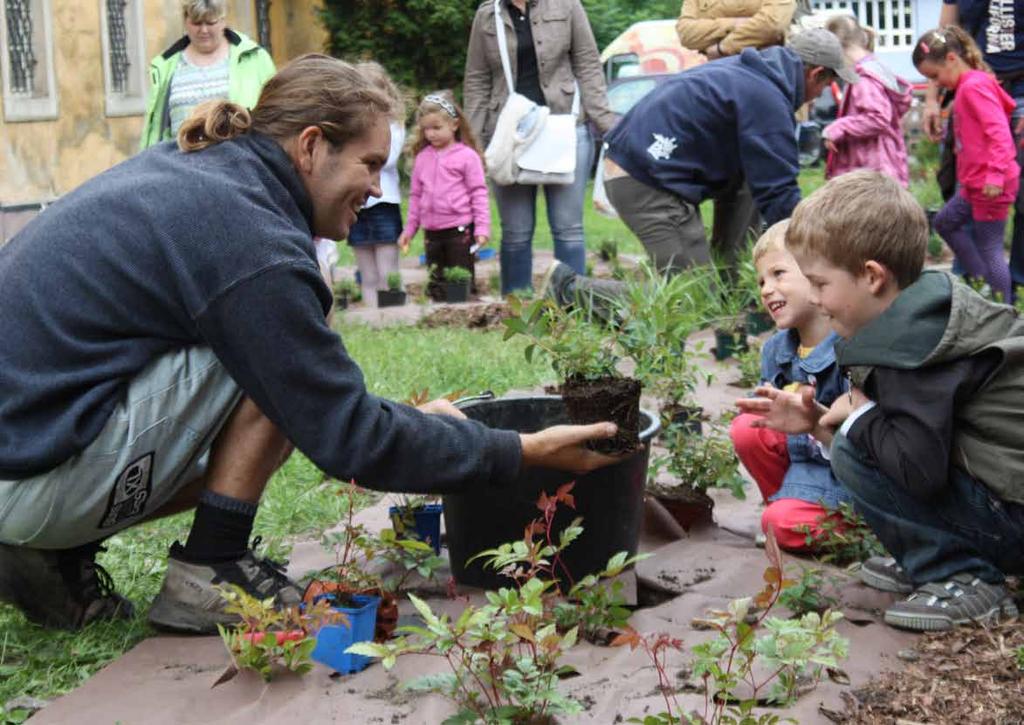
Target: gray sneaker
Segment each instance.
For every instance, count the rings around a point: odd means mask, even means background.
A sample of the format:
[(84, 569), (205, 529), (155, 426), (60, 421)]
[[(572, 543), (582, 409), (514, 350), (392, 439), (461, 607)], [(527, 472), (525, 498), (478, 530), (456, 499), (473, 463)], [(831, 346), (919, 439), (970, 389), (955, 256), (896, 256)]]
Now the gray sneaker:
[(176, 541), (171, 548), (166, 575), (161, 590), (154, 601), (149, 614), (149, 622), (158, 628), (178, 632), (205, 634), (216, 634), (218, 624), (227, 625), (238, 623), (239, 617), (224, 611), (225, 602), (220, 593), (220, 585), (235, 584), (258, 599), (274, 598), (280, 607), (296, 606), (302, 602), (302, 590), (285, 575), (281, 567), (270, 560), (259, 558), (251, 550), (238, 560), (212, 564), (197, 564), (186, 561), (183, 556), (183, 547)]
[(131, 602), (115, 592), (110, 575), (95, 560), (96, 554), (103, 550), (98, 541), (84, 546), (63, 550), (44, 550), (0, 544), (0, 601), (6, 601), (20, 608), (29, 620), (42, 626), (72, 630), (77, 630), (97, 621), (132, 618), (134, 610)]
[(1006, 587), (1000, 584), (989, 584), (969, 574), (962, 573), (945, 582), (929, 583), (917, 589), (905, 601), (896, 603), (886, 610), (884, 618), (886, 623), (896, 627), (917, 631), (946, 631), (957, 625), (973, 622), (985, 623), (1003, 616), (1017, 617), (1018, 611)]
[(860, 580), (865, 584), (877, 590), (906, 594), (914, 591), (913, 583), (906, 575), (904, 569), (896, 563), (895, 559), (891, 557), (874, 556), (863, 562), (859, 572)]
[(558, 260), (554, 260), (543, 275), (540, 285), (539, 296), (549, 298), (561, 307), (565, 307), (574, 301), (573, 296), (573, 283), (577, 276), (575, 272), (567, 265)]

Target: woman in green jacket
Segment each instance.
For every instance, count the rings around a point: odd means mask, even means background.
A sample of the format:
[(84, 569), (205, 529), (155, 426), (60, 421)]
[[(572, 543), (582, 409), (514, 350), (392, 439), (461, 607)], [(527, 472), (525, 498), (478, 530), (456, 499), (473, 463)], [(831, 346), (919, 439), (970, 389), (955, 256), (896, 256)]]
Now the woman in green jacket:
[(182, 7), (186, 35), (151, 61), (151, 88), (140, 145), (144, 149), (158, 142), (174, 138), (183, 122), (200, 103), (216, 99), (226, 99), (251, 109), (257, 102), (263, 85), (276, 71), (273, 60), (263, 48), (249, 38), (226, 27), (225, 22), (225, 0), (183, 0)]

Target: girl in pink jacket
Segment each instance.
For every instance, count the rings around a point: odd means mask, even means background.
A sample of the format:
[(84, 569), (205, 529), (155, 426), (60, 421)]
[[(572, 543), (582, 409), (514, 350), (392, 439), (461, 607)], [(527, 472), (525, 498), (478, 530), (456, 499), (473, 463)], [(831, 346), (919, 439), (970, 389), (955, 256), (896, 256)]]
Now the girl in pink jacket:
[(1004, 302), (1011, 302), (1010, 276), (1003, 245), (1006, 222), (1017, 192), (1020, 172), (1010, 126), (1010, 116), (1015, 106), (1014, 101), (1000, 86), (983, 60), (979, 49), (968, 34), (955, 25), (926, 32), (918, 41), (913, 52), (913, 62), (922, 75), (955, 92), (953, 112), (959, 192), (943, 208), (935, 218), (934, 226), (959, 258), (967, 275), (986, 279), (994, 295), (1001, 295)]
[(854, 66), (861, 80), (845, 87), (836, 121), (826, 127), (823, 132), (828, 150), (826, 179), (859, 169), (875, 170), (893, 177), (906, 187), (908, 183), (907, 151), (901, 121), (911, 104), (911, 86), (874, 57), (874, 31), (860, 25), (853, 16), (842, 15), (832, 18), (826, 28), (839, 38), (848, 61)]
[(448, 94), (436, 93), (425, 97), (417, 109), (417, 130), (413, 145), (415, 155), (406, 225), (398, 241), (404, 253), (420, 226), (425, 230), (425, 252), (430, 275), (427, 292), (432, 299), (439, 301), (445, 298), (443, 271), (459, 265), (474, 274), (474, 257), (476, 248), (487, 243), (490, 232), (490, 208), (481, 152), (471, 129), (461, 110)]

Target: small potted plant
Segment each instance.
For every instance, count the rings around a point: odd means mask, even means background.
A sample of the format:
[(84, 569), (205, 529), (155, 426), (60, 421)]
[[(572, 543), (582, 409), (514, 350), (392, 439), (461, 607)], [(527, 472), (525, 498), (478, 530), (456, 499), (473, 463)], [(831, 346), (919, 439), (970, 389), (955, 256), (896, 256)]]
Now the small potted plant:
[(705, 493), (710, 487), (727, 488), (739, 499), (745, 499), (744, 480), (738, 471), (738, 463), (730, 439), (718, 427), (713, 427), (707, 436), (702, 437), (693, 435), (683, 428), (675, 427), (670, 430), (665, 442), (668, 454), (655, 460), (655, 469), (664, 467), (678, 482), (674, 484), (648, 483), (648, 490), (673, 516), (684, 529), (688, 530), (695, 525), (712, 522), (713, 500)]
[(402, 496), (397, 504), (389, 507), (389, 514), (394, 532), (402, 539), (413, 539), (428, 543), (433, 549), (436, 554), (440, 554), (440, 521), (443, 510), (442, 504), (429, 502), (428, 497)]
[(225, 602), (225, 611), (240, 618), (240, 624), (232, 626), (217, 625), (220, 635), (232, 659), (232, 667), (219, 681), (225, 681), (241, 670), (248, 669), (258, 672), (265, 681), (271, 681), (276, 674), (283, 671), (291, 671), (301, 675), (312, 668), (311, 658), (317, 645), (316, 636), (323, 628), (330, 626), (346, 627), (348, 622), (344, 613), (333, 610), (325, 603), (301, 607), (278, 608), (272, 598), (261, 600), (250, 595), (237, 585), (229, 584), (221, 588), (220, 593)]
[(321, 663), (342, 674), (347, 674), (360, 671), (370, 664), (371, 658), (346, 652), (353, 643), (373, 641), (375, 636), (377, 611), (381, 600), (378, 596), (358, 594), (324, 593), (314, 601), (314, 606), (326, 605), (342, 619), (337, 623), (329, 623), (322, 626), (317, 633), (315, 646), (310, 655), (313, 660)]
[(406, 302), (406, 293), (403, 288), (401, 275), (398, 271), (387, 274), (387, 290), (377, 290), (378, 307), (403, 306)]
[(744, 325), (747, 335), (756, 336), (774, 329), (774, 321), (768, 312), (762, 308), (760, 301), (760, 287), (757, 270), (749, 250), (739, 263), (738, 284), (741, 291), (746, 294), (747, 299), (744, 314)]
[(749, 290), (742, 284), (720, 271), (711, 279), (710, 295), (712, 300), (711, 319), (714, 328), (715, 342), (714, 356), (716, 360), (723, 361), (747, 349), (746, 313), (752, 300)]
[(359, 287), (354, 280), (345, 278), (337, 282), (334, 287), (335, 303), (338, 309), (347, 309), (350, 303), (358, 298), (360, 292)]
[(442, 273), (445, 280), (445, 287), (446, 301), (449, 303), (460, 303), (468, 301), (470, 286), (472, 275), (470, 271), (462, 267), (455, 266), (444, 268)]
[(614, 438), (587, 443), (594, 450), (610, 454), (630, 452), (638, 449), (640, 421), (639, 405), (641, 386), (639, 380), (621, 375), (616, 368), (622, 354), (617, 334), (607, 325), (593, 318), (590, 311), (579, 307), (569, 310), (563, 309), (547, 299), (538, 299), (527, 305), (513, 295), (508, 301), (513, 315), (504, 321), (506, 340), (517, 334), (527, 337), (530, 341), (524, 352), (529, 362), (538, 350), (547, 355), (562, 382), (559, 389), (571, 421), (577, 425), (612, 420), (619, 428)]

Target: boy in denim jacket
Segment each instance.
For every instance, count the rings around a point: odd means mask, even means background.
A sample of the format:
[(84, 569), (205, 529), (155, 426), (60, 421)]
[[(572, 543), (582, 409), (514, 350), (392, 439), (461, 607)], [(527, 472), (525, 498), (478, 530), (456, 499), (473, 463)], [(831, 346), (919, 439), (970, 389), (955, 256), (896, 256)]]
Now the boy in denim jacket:
[[(764, 344), (761, 357), (761, 383), (792, 391), (813, 385), (815, 400), (828, 407), (844, 390), (844, 382), (837, 366), (834, 345), (838, 339), (821, 310), (810, 302), (810, 285), (785, 246), (785, 232), (789, 221), (782, 221), (770, 227), (753, 248), (753, 259), (758, 275), (762, 303), (780, 330)], [(759, 416), (743, 412), (732, 421), (730, 433), (738, 457), (755, 480), (767, 505), (762, 516), (762, 528), (766, 533), (771, 529), (781, 547), (794, 551), (808, 550), (806, 530), (816, 535), (827, 513), (849, 499), (816, 442), (807, 434), (789, 435), (764, 427)]]

